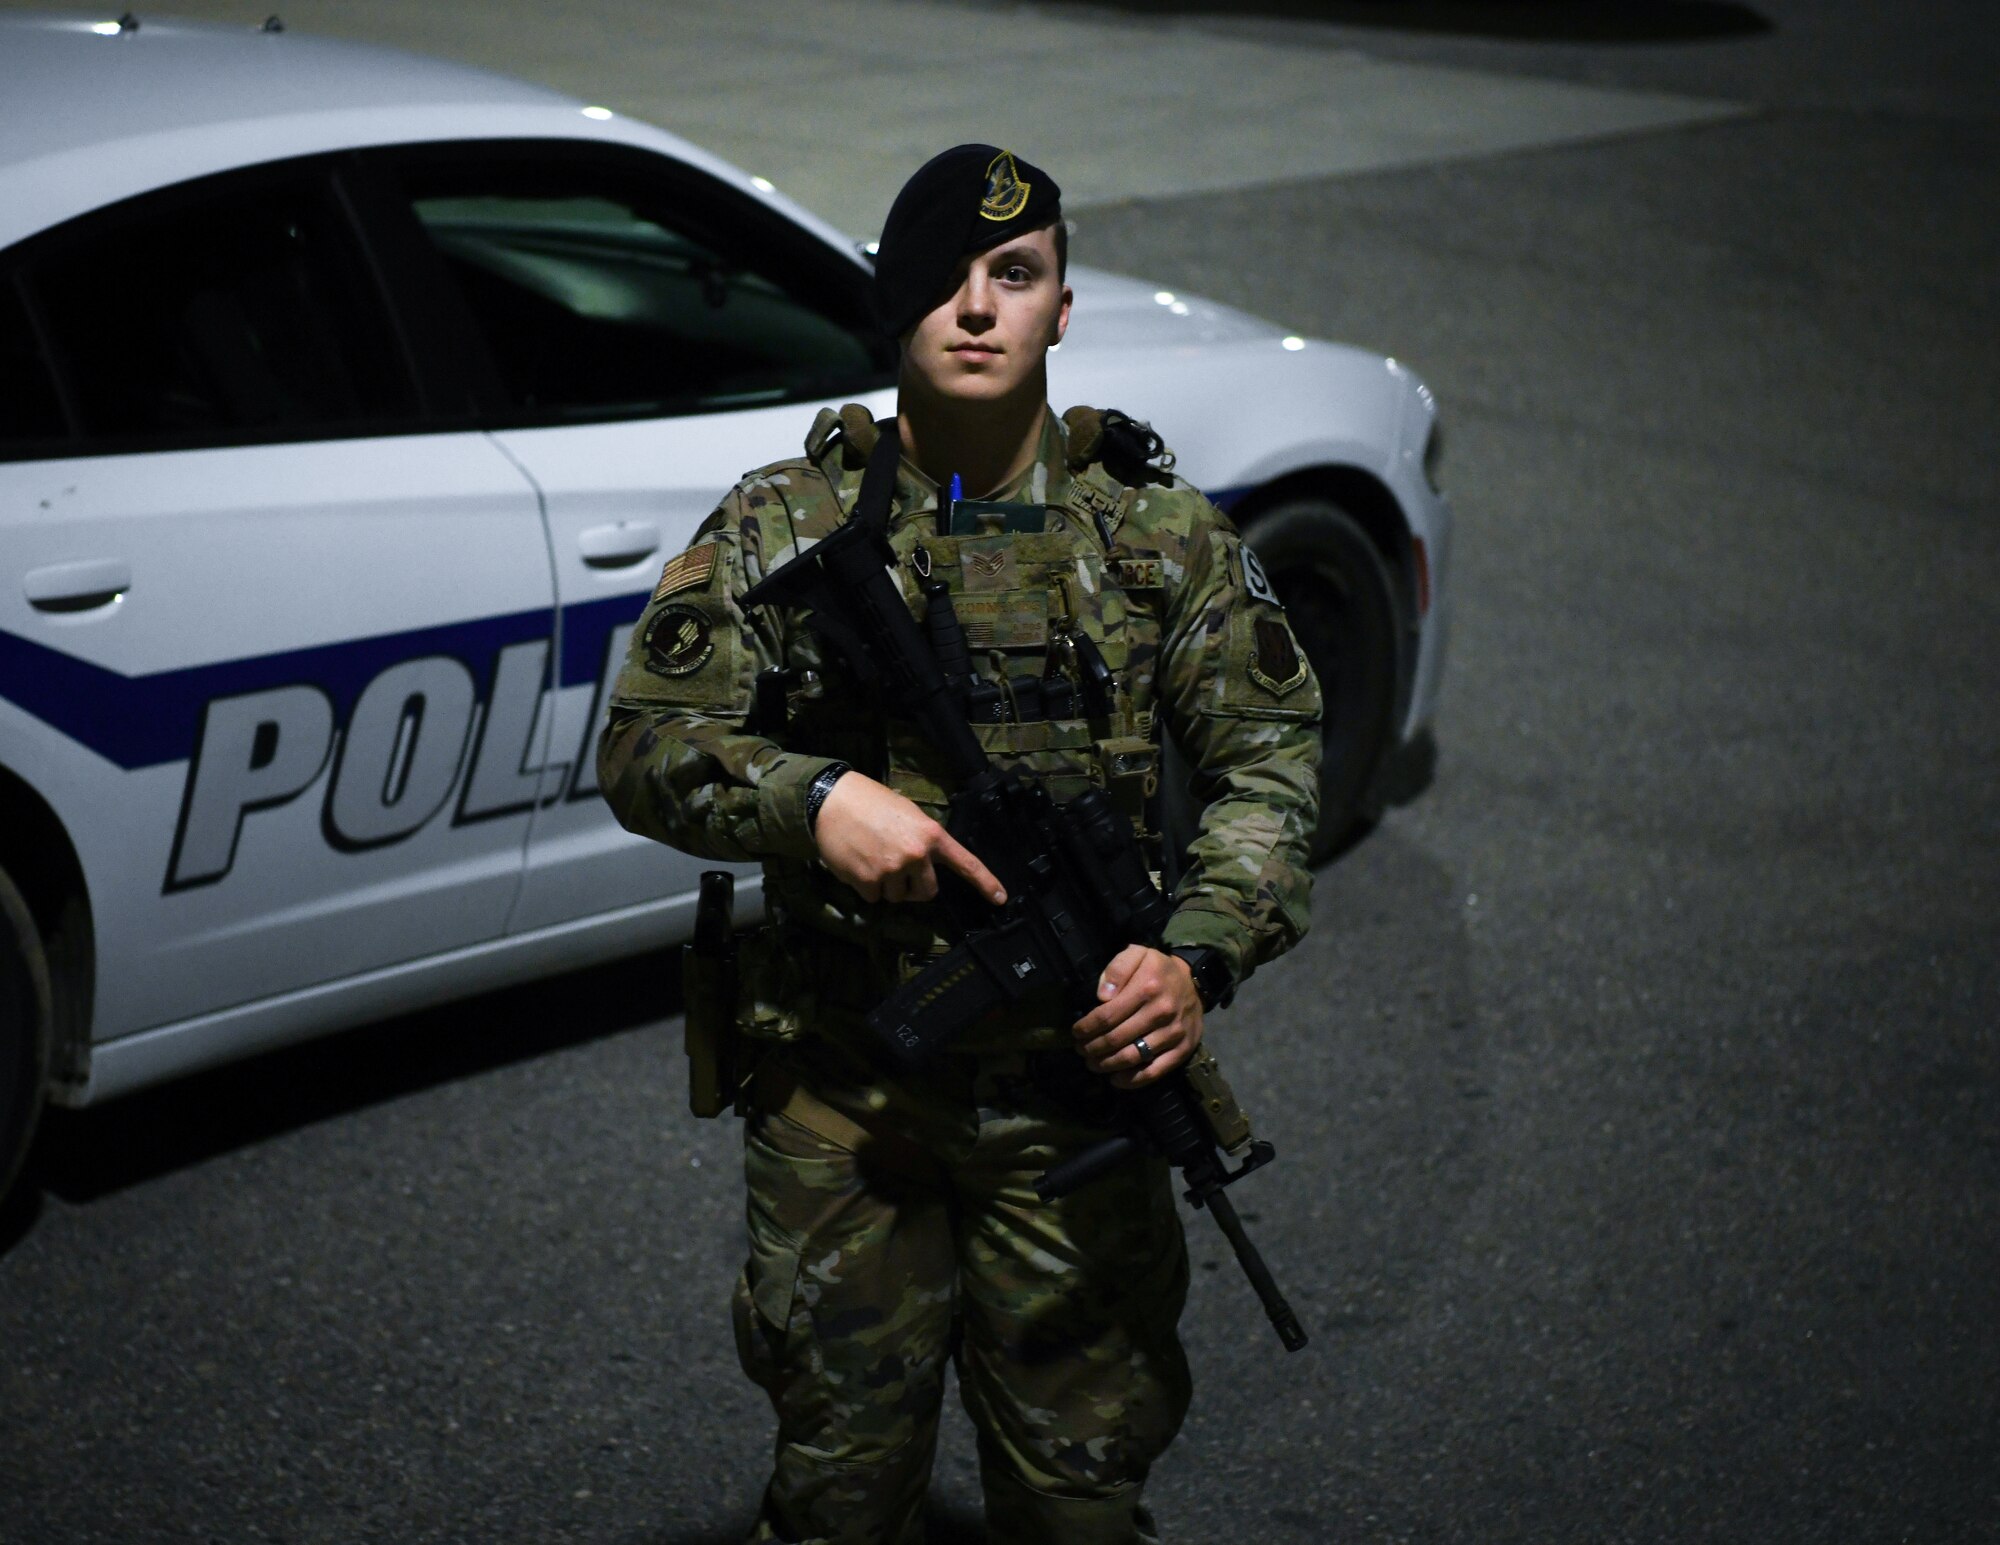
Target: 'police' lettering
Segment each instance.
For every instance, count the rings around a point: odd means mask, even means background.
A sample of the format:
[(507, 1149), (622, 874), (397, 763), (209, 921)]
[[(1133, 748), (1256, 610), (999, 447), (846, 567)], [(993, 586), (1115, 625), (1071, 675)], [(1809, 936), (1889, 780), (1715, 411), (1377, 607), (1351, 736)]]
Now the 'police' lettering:
[(548, 640), (532, 640), (504, 647), (497, 662), (493, 688), (458, 814), (460, 820), (474, 820), (530, 809), (541, 791), (545, 773), (555, 774), (550, 780), (559, 791), (564, 770), (561, 763), (552, 768), (529, 764), (536, 748), (548, 738), (535, 732), (547, 722), (542, 710), (549, 653)]
[(296, 685), (213, 700), (206, 706), (189, 775), (165, 888), (172, 891), (221, 880), (232, 866), (243, 819), (249, 812), (285, 803), (313, 783), (324, 767), (333, 738), (334, 712), (325, 694), (312, 686)]
[(322, 824), (326, 837), (337, 848), (349, 850), (378, 846), (405, 838), (429, 821), (448, 799), (463, 758), (476, 697), (472, 675), (459, 660), (446, 656), (428, 656), (391, 665), (369, 683), (355, 706), (334, 773)]
[(341, 852), (360, 852), (408, 838), (440, 813), (463, 781), (453, 825), (524, 812), (538, 802), (596, 799), (595, 744), (609, 692), (624, 658), (628, 625), (610, 628), (573, 763), (541, 761), (556, 734), (569, 743), (581, 699), (557, 692), (550, 680), (551, 639), (530, 639), (502, 647), (494, 663), (490, 700), (481, 711), (472, 672), (456, 656), (427, 656), (390, 665), (364, 687), (341, 735), (330, 696), (317, 685), (298, 684), (213, 699), (206, 707), (191, 760), (164, 890), (170, 892), (220, 881), (233, 869), (243, 822), (250, 813), (287, 804), (316, 784), (338, 746), (319, 821), (325, 841)]

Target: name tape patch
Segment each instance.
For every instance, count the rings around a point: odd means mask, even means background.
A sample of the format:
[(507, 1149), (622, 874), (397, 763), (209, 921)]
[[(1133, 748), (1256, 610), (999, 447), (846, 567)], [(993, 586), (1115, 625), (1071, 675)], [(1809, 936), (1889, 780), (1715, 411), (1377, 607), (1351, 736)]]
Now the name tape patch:
[(1111, 565), (1114, 582), (1120, 589), (1157, 589), (1163, 585), (1163, 562), (1157, 557), (1115, 559)]

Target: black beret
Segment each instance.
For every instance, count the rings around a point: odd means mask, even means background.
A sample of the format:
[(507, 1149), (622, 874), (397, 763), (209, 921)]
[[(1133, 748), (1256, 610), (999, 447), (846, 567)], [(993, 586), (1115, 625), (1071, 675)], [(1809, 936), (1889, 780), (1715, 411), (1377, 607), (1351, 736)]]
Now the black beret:
[(1045, 225), (1059, 216), (1060, 189), (1048, 174), (1002, 149), (988, 144), (963, 144), (933, 157), (906, 182), (894, 201), (878, 244), (873, 295), (878, 321), (893, 336), (900, 336), (934, 304), (949, 285), (958, 260)]

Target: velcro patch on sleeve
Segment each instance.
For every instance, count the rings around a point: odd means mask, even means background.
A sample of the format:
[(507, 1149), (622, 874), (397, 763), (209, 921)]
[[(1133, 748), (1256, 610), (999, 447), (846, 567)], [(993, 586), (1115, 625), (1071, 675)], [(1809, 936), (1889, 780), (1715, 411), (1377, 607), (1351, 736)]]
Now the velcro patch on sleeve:
[(707, 584), (717, 562), (718, 544), (712, 541), (689, 549), (669, 561), (665, 566), (652, 598), (655, 603), (681, 591)]
[(1308, 667), (1285, 622), (1265, 615), (1256, 619), (1254, 625), (1254, 648), (1248, 667), (1248, 673), (1254, 682), (1276, 697), (1282, 697), (1307, 680)]
[(645, 642), (651, 666), (660, 675), (675, 677), (689, 675), (707, 663), (715, 651), (712, 620), (697, 606), (678, 603), (657, 612), (647, 630)]
[(1263, 566), (1254, 552), (1246, 546), (1239, 549), (1245, 591), (1254, 599), (1282, 609), (1282, 604), (1273, 587)]

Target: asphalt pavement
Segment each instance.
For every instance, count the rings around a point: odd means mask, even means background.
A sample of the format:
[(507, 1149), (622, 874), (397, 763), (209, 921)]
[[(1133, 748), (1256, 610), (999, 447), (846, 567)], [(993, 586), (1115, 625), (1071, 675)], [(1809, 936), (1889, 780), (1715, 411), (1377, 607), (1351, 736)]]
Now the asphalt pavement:
[[(537, 0), (413, 6), (402, 0), (293, 0), (282, 14), (296, 31), (394, 46), (533, 79), (577, 98), (669, 129), (760, 177), (856, 238), (872, 238), (908, 173), (940, 148), (970, 139), (1014, 146), (1059, 174), (1066, 211), (1133, 196), (1162, 197), (1450, 159), (1729, 117), (1743, 105), (1708, 94), (1383, 57), (1321, 27), (1267, 29), (1260, 18), (1138, 15), (1078, 7), (883, 0), (735, 0), (723, 7), (683, 0), (605, 0), (556, 8)], [(144, 10), (156, 29), (182, 19), (253, 28), (269, 13), (269, 0), (160, 0)], [(81, 17), (97, 14), (96, 0), (53, 0)], [(1200, 110), (1228, 91), (1227, 111)]]
[[(1993, 453), (2000, 414), (2000, 125), (1976, 78), (1992, 54), (1970, 6), (1873, 7), (1758, 4), (1767, 28), (1640, 42), (1484, 38), (1241, 14), (1201, 23), (1231, 37), (1366, 51), (1401, 62), (1752, 104), (1752, 113), (1633, 134), (1259, 186), (1096, 203), (1077, 212), (1076, 255), (1407, 359), (1438, 391), (1460, 536), (1437, 782), (1317, 877), (1313, 934), (1216, 1022), (1234, 1077), (1282, 1158), (1237, 1195), (1315, 1341), (1287, 1358), (1204, 1218), (1193, 1217), (1195, 1410), (1153, 1487), (1173, 1541), (1973, 1541), (2000, 1538), (2000, 489)], [(47, 1123), (31, 1191), (0, 1234), (0, 1541), (583, 1541), (715, 1545), (740, 1537), (764, 1476), (768, 1415), (732, 1364), (725, 1295), (741, 1252), (735, 1129), (685, 1117), (672, 968), (642, 960), (408, 1018)], [(937, 1471), (936, 1538), (978, 1540), (969, 1433), (955, 1416)]]

